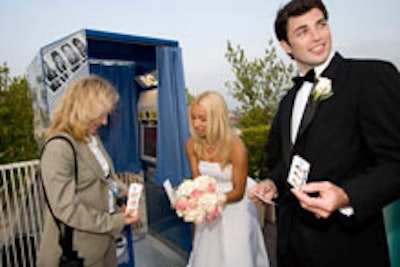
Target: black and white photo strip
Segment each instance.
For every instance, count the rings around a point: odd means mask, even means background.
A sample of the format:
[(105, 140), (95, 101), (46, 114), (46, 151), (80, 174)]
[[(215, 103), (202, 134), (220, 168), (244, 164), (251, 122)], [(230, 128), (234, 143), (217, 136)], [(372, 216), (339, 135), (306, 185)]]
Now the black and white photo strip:
[(42, 64), (43, 62), (43, 68), (45, 81), (46, 85), (52, 92), (56, 92), (60, 86), (66, 82), (69, 78), (71, 76), (80, 68), (83, 63), (87, 61), (87, 51), (86, 42), (81, 38), (76, 36), (63, 41), (59, 42), (56, 46), (44, 54)]

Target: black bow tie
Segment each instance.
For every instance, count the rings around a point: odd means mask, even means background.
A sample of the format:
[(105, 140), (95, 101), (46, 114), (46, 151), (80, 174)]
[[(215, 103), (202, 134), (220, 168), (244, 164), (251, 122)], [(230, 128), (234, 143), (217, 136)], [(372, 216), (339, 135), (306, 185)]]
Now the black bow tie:
[(304, 81), (309, 81), (307, 82), (315, 83), (316, 78), (315, 77), (315, 73), (314, 69), (310, 69), (306, 74), (307, 75), (302, 76), (298, 76), (293, 78), (292, 80), (293, 80), (297, 88), (300, 88)]

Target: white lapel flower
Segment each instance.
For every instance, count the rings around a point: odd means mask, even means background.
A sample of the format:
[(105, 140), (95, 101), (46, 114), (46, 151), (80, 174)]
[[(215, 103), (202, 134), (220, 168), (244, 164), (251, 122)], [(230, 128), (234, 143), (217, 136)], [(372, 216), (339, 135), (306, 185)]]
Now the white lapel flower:
[(325, 100), (332, 96), (333, 95), (332, 88), (332, 83), (330, 79), (329, 78), (321, 77), (317, 79), (317, 82), (314, 89), (313, 89), (311, 93), (312, 99), (314, 102), (319, 101)]

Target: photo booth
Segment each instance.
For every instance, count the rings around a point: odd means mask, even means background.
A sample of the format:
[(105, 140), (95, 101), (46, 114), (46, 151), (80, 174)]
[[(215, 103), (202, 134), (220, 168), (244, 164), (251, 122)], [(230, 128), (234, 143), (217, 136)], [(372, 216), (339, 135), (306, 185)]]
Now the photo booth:
[[(184, 179), (191, 177), (189, 165), (185, 152), (185, 142), (189, 135), (186, 94), (181, 49), (177, 41), (84, 29), (62, 38), (42, 48), (28, 67), (27, 76), (33, 98), (35, 126), (35, 135), (39, 142), (43, 141), (45, 129), (49, 121), (49, 115), (69, 82), (84, 75), (95, 74), (104, 78), (114, 85), (121, 97), (114, 111), (110, 116), (108, 125), (99, 129), (99, 133), (118, 173), (143, 173), (145, 186), (148, 230), (157, 233), (157, 236), (177, 249), (187, 253), (191, 250), (191, 227), (176, 216), (162, 187), (162, 183), (168, 178), (176, 186)], [(133, 266), (131, 261), (129, 266)]]

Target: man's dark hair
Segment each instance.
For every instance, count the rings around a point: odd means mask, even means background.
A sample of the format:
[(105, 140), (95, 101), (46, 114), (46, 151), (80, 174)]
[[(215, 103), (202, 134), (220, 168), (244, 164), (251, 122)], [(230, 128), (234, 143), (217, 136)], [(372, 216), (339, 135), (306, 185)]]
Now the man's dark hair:
[(289, 18), (299, 16), (304, 14), (314, 8), (320, 9), (324, 15), (325, 19), (328, 20), (328, 13), (325, 6), (321, 0), (293, 0), (289, 2), (278, 11), (275, 22), (275, 32), (276, 36), (279, 41), (283, 40), (288, 41), (287, 34), (287, 23)]

